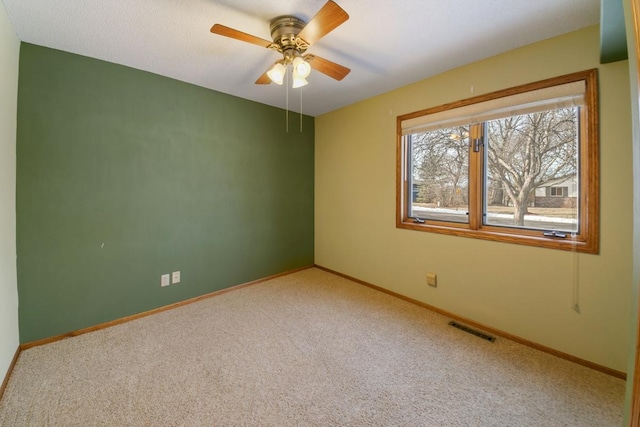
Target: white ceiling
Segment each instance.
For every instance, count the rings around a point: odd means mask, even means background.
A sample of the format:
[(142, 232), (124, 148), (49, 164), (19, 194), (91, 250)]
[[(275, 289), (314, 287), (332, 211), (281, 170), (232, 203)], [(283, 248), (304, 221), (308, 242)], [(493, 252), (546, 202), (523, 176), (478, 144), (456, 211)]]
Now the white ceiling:
[[(23, 41), (133, 67), (262, 103), (285, 108), (285, 86), (254, 84), (255, 80), (280, 56), (277, 52), (210, 33), (211, 26), (216, 22), (270, 41), (269, 23), (272, 18), (282, 15), (294, 15), (307, 21), (325, 4), (325, 0), (2, 0), (17, 35)], [(538, 41), (599, 23), (601, 0), (335, 0), (350, 15), (350, 19), (312, 46), (308, 52), (351, 68), (351, 73), (340, 83), (314, 70), (308, 79), (309, 85), (303, 88), (303, 113), (316, 116), (450, 69)], [(300, 110), (298, 90), (289, 89), (290, 110)]]

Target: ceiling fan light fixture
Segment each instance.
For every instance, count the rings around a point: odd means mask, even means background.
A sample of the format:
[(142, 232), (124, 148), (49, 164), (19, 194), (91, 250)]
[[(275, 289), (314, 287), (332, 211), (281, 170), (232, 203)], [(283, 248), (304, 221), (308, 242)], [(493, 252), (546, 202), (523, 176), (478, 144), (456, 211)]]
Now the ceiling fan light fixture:
[(329, 33), (349, 19), (349, 15), (333, 0), (326, 0), (325, 4), (308, 22), (291, 15), (285, 15), (274, 18), (270, 23), (271, 35), (271, 41), (216, 23), (211, 29), (212, 33), (249, 43), (281, 53), (283, 57), (266, 72), (261, 75), (254, 83), (260, 85), (266, 85), (272, 82), (283, 86), (288, 66), (291, 64), (296, 87), (304, 86), (312, 68), (338, 81), (342, 80), (352, 70), (339, 64), (311, 54), (306, 54), (307, 49)]
[(309, 76), (311, 71), (311, 67), (309, 63), (301, 56), (297, 56), (293, 61), (292, 65), (295, 73), (300, 77), (304, 79)]
[(296, 75), (295, 71), (294, 73), (292, 86), (294, 89), (302, 87), (308, 84), (308, 81), (303, 77)]
[(282, 85), (286, 71), (286, 67), (280, 62), (278, 62), (266, 73), (271, 80), (271, 81), (279, 85)]

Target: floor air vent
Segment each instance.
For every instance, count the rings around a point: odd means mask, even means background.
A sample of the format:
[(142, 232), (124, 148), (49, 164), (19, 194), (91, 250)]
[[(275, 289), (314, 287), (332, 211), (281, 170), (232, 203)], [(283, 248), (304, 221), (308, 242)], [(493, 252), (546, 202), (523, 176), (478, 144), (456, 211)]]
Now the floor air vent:
[(456, 328), (466, 332), (474, 335), (488, 341), (493, 342), (497, 339), (496, 338), (492, 336), (462, 324), (460, 324), (454, 321), (450, 321), (448, 324)]

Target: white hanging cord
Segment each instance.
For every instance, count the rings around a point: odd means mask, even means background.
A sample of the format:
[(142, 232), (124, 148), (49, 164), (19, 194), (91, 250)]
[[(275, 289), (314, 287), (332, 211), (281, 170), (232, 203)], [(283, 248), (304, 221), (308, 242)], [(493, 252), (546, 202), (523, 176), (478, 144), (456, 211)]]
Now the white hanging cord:
[(579, 293), (579, 255), (577, 249), (576, 232), (571, 233), (572, 243), (573, 268), (572, 275), (572, 304), (571, 308), (577, 313), (580, 314)]
[(289, 115), (289, 99), (288, 95), (289, 81), (289, 73), (286, 72), (288, 70), (285, 70), (286, 77), (286, 84), (285, 82), (286, 90), (286, 131), (288, 134), (289, 129), (289, 125), (288, 127), (289, 121), (288, 122)]
[(303, 123), (302, 106), (302, 86), (300, 89), (300, 133), (302, 133), (303, 129)]

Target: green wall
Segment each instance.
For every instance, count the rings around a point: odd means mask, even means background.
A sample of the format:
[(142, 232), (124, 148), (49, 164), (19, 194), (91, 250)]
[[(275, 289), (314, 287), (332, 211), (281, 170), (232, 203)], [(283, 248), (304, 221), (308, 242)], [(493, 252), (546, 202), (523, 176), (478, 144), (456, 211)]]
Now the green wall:
[[(20, 341), (24, 343), (108, 321), (313, 263), (314, 183), (314, 120), (305, 116), (303, 130), (285, 131), (285, 111), (122, 66), (24, 43), (20, 55), (17, 144), (17, 240)], [(181, 284), (160, 288), (160, 275), (181, 270)]]

